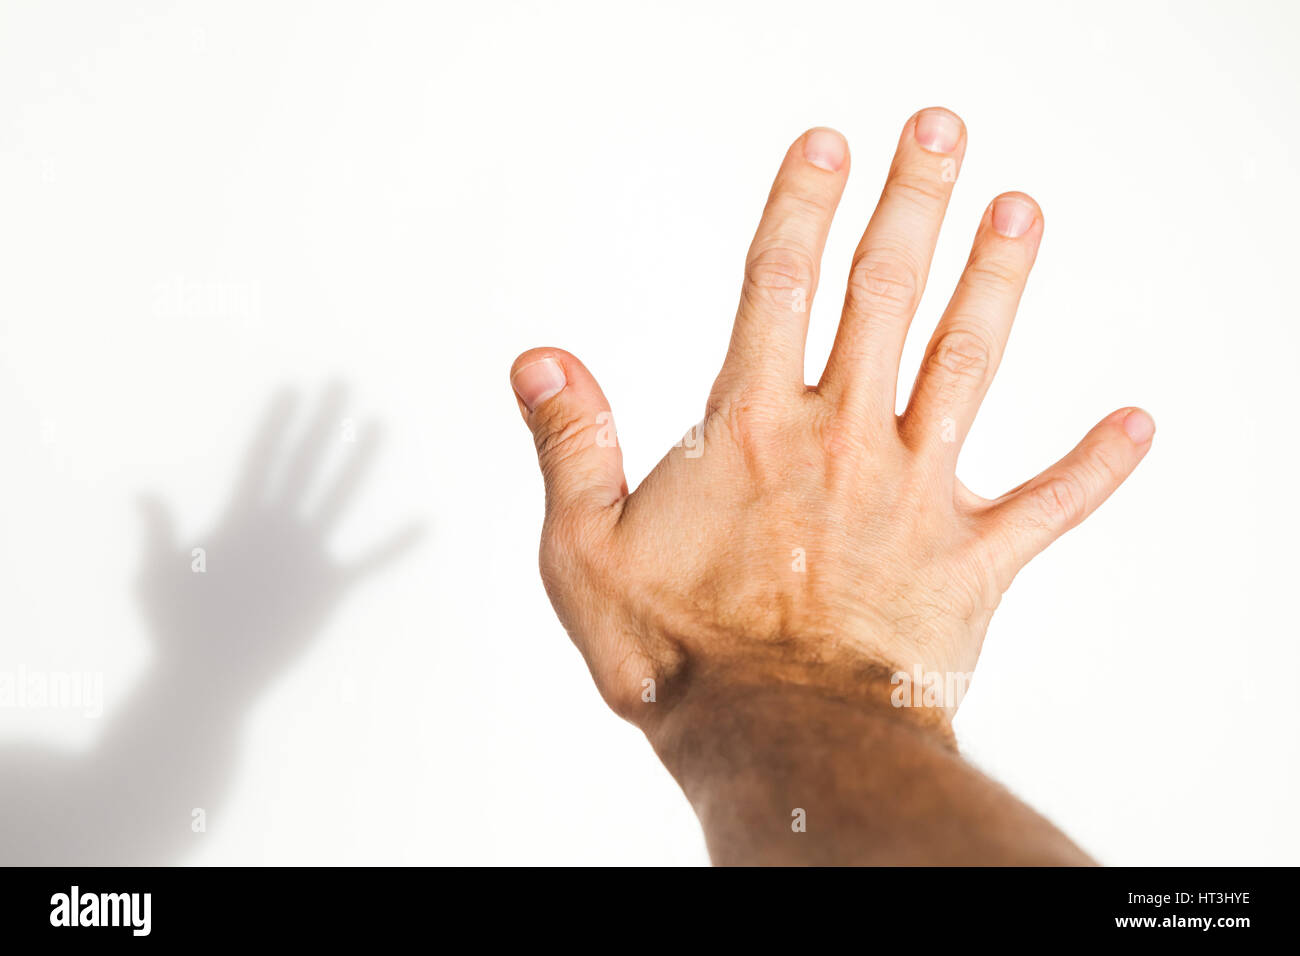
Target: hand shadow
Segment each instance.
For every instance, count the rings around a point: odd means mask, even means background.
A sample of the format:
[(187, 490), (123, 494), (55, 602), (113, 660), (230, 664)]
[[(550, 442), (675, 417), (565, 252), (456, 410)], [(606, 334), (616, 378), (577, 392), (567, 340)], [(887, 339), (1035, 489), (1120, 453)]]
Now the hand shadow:
[[(328, 554), (327, 539), (360, 484), (377, 451), (378, 431), (373, 427), (352, 435), (343, 421), (344, 393), (336, 386), (327, 391), (298, 445), (289, 453), (284, 437), (295, 407), (289, 393), (276, 398), (248, 454), (228, 508), (211, 532), (184, 543), (177, 540), (165, 508), (154, 498), (142, 502), (148, 532), (137, 592), (154, 642), (154, 659), (128, 702), (112, 716), (90, 754), (69, 754), (21, 746), (0, 751), (0, 864), (65, 865), (128, 865), (173, 863), (197, 843), (198, 810), (205, 820), (225, 797), (244, 716), (262, 690), (304, 650), (345, 595), (361, 581), (405, 552), (420, 535), (412, 526), (356, 561), (341, 564)], [(309, 514), (299, 505), (333, 443), (344, 442), (344, 463)], [(273, 480), (279, 449), (285, 448), (285, 465), (278, 481)]]

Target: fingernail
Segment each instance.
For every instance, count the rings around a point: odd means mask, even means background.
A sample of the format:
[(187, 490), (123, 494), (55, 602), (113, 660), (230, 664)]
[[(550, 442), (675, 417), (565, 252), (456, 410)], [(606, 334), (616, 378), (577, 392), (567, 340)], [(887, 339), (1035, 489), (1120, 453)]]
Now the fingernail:
[(842, 136), (834, 130), (819, 128), (809, 132), (805, 138), (804, 153), (806, 160), (821, 169), (833, 172), (837, 171), (843, 166), (846, 156), (846, 145)]
[(552, 358), (544, 358), (528, 364), (518, 369), (511, 380), (516, 393), (531, 413), (539, 404), (561, 391), (566, 383), (566, 377), (560, 364)]
[(1022, 200), (1011, 196), (1003, 196), (995, 200), (992, 212), (992, 224), (995, 231), (1007, 238), (1017, 238), (1024, 234), (1033, 224), (1036, 214), (1035, 208)]
[(1150, 415), (1141, 409), (1134, 409), (1124, 418), (1123, 427), (1130, 440), (1136, 444), (1143, 444), (1151, 439), (1155, 431), (1155, 424)]
[(919, 114), (915, 126), (914, 134), (919, 144), (926, 149), (934, 152), (947, 153), (956, 148), (961, 134), (961, 123), (954, 114), (942, 109), (928, 109)]

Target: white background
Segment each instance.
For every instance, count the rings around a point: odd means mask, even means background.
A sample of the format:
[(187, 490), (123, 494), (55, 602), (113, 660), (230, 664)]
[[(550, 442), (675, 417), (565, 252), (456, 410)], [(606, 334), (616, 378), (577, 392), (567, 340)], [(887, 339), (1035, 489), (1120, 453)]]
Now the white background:
[(88, 753), (140, 683), (154, 651), (132, 583), (143, 542), (134, 498), (153, 492), (173, 509), (184, 544), (203, 545), (270, 395), (288, 385), (308, 407), (331, 380), (350, 387), (349, 417), (381, 423), (386, 440), (332, 545), (342, 560), (418, 520), (420, 545), (350, 592), (268, 691), (225, 731), (243, 741), (226, 798), (207, 802), (208, 827), (178, 859), (194, 863), (705, 863), (694, 815), (639, 734), (606, 711), (550, 609), (535, 571), (542, 487), (506, 375), (513, 356), (531, 345), (561, 345), (585, 359), (611, 397), (633, 486), (698, 416), (728, 339), (745, 249), (783, 150), (807, 126), (833, 125), (849, 137), (855, 167), (829, 244), (808, 355), (814, 382), (831, 340), (851, 251), (877, 195), (902, 123), (919, 107), (945, 104), (968, 122), (969, 147), (903, 373), (909, 379), (987, 203), (1000, 190), (1025, 189), (1044, 206), (1047, 232), (1004, 365), (964, 453), (959, 473), (976, 492), (998, 494), (1057, 458), (1106, 412), (1129, 403), (1150, 408), (1160, 429), (1147, 461), (1101, 511), (1025, 570), (1003, 602), (956, 729), (969, 755), (1109, 864), (1299, 863), (1297, 744), (1295, 282), (1300, 214), (1300, 19), (1291, 4), (779, 3), (580, 4), (2, 3), (0, 25), (0, 669), (102, 671), (105, 715), (16, 707), (0, 710), (0, 743)]

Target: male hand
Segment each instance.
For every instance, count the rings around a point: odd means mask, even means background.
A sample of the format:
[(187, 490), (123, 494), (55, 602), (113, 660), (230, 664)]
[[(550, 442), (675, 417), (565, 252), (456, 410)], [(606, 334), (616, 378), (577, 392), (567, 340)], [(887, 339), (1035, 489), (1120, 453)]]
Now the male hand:
[[(537, 447), (547, 493), (540, 571), (554, 606), (611, 707), (655, 738), (664, 717), (686, 699), (726, 695), (737, 687), (794, 688), (843, 700), (889, 703), (894, 672), (959, 675), (973, 671), (991, 615), (1021, 566), (1098, 507), (1132, 471), (1150, 447), (1155, 426), (1145, 411), (1125, 407), (1103, 418), (1065, 458), (999, 499), (987, 500), (969, 492), (955, 476), (957, 457), (1001, 357), (1044, 228), (1035, 200), (1017, 191), (993, 199), (979, 224), (969, 261), (932, 336), (904, 414), (894, 414), (899, 362), (966, 144), (964, 125), (953, 112), (924, 109), (906, 123), (879, 203), (856, 249), (834, 349), (817, 386), (803, 381), (805, 337), (823, 246), (850, 168), (846, 142), (832, 129), (812, 129), (793, 143), (780, 169), (749, 253), (729, 351), (707, 401), (703, 422), (629, 495), (604, 394), (576, 357), (555, 347), (532, 349), (515, 360), (511, 380)], [(958, 700), (930, 698), (929, 724), (944, 733)]]

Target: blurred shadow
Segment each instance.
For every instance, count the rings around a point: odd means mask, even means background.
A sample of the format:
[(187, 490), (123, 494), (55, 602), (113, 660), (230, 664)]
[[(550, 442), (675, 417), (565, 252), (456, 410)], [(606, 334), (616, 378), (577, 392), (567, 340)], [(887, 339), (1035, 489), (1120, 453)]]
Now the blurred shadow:
[[(27, 747), (0, 750), (0, 864), (67, 865), (172, 864), (201, 841), (195, 810), (210, 818), (227, 794), (244, 716), (259, 695), (307, 647), (345, 595), (361, 581), (405, 552), (420, 535), (412, 526), (355, 561), (340, 563), (329, 556), (327, 537), (355, 495), (379, 445), (375, 427), (351, 432), (344, 421), (344, 391), (336, 386), (328, 389), (296, 445), (289, 449), (285, 436), (294, 412), (295, 398), (286, 392), (275, 399), (250, 448), (229, 504), (214, 528), (190, 541), (177, 540), (166, 508), (153, 498), (141, 502), (147, 537), (137, 592), (154, 646), (154, 658), (127, 703), (107, 716), (103, 734), (89, 754), (69, 754)], [(332, 446), (344, 442), (344, 462), (308, 513), (301, 505)]]

